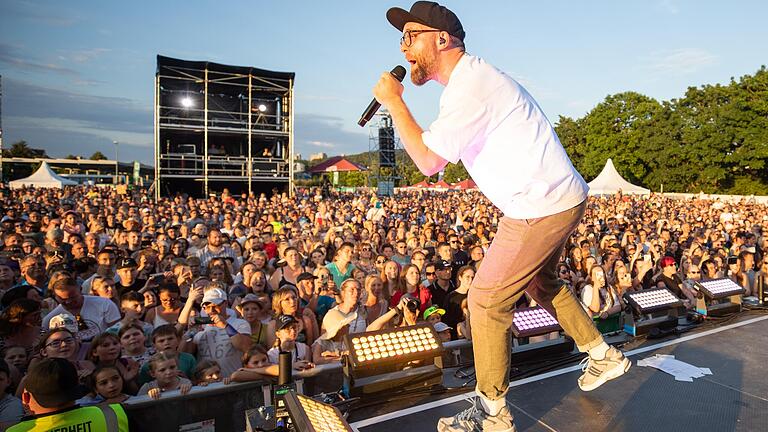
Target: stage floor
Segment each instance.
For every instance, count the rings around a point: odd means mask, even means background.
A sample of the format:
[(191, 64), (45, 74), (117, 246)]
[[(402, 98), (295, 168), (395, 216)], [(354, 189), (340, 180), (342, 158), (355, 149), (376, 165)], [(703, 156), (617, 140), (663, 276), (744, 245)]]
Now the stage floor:
[[(518, 431), (762, 431), (768, 430), (768, 315), (750, 315), (722, 326), (686, 333), (683, 337), (648, 342), (627, 352), (634, 366), (621, 378), (609, 382), (592, 392), (582, 392), (577, 385), (577, 379), (581, 372), (577, 365), (513, 382), (507, 397), (512, 406)], [(439, 399), (423, 397), (380, 406), (375, 410), (354, 412), (350, 419), (352, 426), (360, 432), (380, 432), (433, 431), (439, 417), (452, 415), (467, 407), (466, 394)], [(653, 368), (636, 366), (637, 361), (656, 354), (672, 354), (678, 359), (696, 366), (711, 369), (713, 375), (697, 378), (690, 382), (678, 382), (671, 375)]]

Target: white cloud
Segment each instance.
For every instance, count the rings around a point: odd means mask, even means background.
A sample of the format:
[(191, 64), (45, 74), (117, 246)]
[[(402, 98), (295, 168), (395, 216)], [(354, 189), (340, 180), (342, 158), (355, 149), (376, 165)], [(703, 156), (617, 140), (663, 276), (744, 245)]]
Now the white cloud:
[(67, 61), (78, 63), (84, 63), (94, 59), (100, 56), (105, 53), (112, 51), (107, 48), (92, 48), (90, 49), (86, 49), (67, 51), (63, 52), (59, 57), (61, 59)]
[(683, 75), (695, 72), (705, 67), (713, 65), (717, 62), (717, 56), (705, 50), (698, 48), (683, 48), (685, 49), (665, 50), (652, 52), (649, 56), (642, 58), (646, 68), (652, 72), (657, 74), (668, 75)]
[(313, 146), (324, 148), (334, 148), (337, 146), (334, 144), (329, 142), (319, 141), (308, 141), (307, 143)]

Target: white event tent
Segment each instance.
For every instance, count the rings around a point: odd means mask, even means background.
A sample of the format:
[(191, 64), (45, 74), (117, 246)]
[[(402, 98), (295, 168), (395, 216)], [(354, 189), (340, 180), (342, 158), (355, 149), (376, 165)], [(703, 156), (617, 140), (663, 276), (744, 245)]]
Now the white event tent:
[(595, 179), (588, 183), (590, 195), (610, 195), (620, 191), (625, 194), (631, 194), (646, 195), (650, 194), (650, 190), (633, 184), (624, 179), (617, 171), (611, 159), (609, 158), (600, 174)]
[(79, 184), (77, 182), (64, 178), (52, 171), (47, 162), (42, 162), (37, 171), (27, 178), (20, 179), (9, 182), (10, 189), (17, 189), (25, 187), (46, 188), (61, 188), (64, 186), (75, 185)]

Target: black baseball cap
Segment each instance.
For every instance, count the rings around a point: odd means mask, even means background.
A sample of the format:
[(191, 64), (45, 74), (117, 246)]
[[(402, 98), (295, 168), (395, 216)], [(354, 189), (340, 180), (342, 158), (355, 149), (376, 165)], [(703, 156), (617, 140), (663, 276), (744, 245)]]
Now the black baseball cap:
[(437, 270), (448, 269), (452, 268), (451, 262), (446, 260), (438, 260), (435, 264), (436, 271)]
[(277, 323), (276, 330), (281, 330), (289, 326), (298, 322), (294, 316), (290, 315), (281, 315), (276, 319)]
[(84, 388), (80, 386), (77, 371), (74, 365), (68, 360), (60, 358), (45, 358), (31, 367), (25, 379), (25, 388), (41, 406), (48, 408), (54, 408), (83, 397), (86, 392)]
[(410, 11), (395, 7), (389, 9), (386, 14), (388, 21), (401, 32), (407, 22), (416, 22), (437, 29), (445, 31), (451, 35), (463, 41), (465, 37), (465, 32), (461, 23), (457, 16), (449, 9), (437, 3), (429, 1), (417, 1), (411, 7)]
[(138, 265), (136, 261), (132, 258), (125, 258), (121, 259), (116, 269), (133, 268), (138, 268)]

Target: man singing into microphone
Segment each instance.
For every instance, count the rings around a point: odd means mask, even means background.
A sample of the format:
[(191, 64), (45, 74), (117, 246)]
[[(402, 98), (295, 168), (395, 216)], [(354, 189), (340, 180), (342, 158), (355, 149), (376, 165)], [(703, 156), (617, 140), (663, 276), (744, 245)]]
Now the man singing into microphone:
[(631, 364), (620, 351), (608, 346), (578, 301), (557, 277), (556, 266), (565, 243), (584, 215), (588, 186), (569, 160), (552, 126), (536, 102), (520, 84), (483, 60), (465, 52), (463, 27), (455, 13), (436, 3), (418, 0), (409, 10), (391, 8), (387, 13), (387, 20), (403, 33), (399, 46), (409, 64), (412, 83), (419, 86), (433, 79), (446, 87), (441, 96), (439, 117), (425, 130), (419, 126), (402, 99), (403, 87), (389, 72), (383, 73), (373, 92), (376, 99), (389, 110), (406, 150), (422, 173), (432, 176), (450, 163), (461, 160), (480, 189), (505, 215), (469, 291), (469, 302), (477, 379), (477, 398), (471, 408), (451, 418), (440, 418), (437, 431), (515, 431), (514, 423), (505, 398), (508, 388), (511, 346), (509, 333), (516, 301), (526, 292), (557, 318), (564, 329), (575, 341), (580, 350), (589, 354), (578, 384), (583, 391), (590, 391), (626, 372)]

